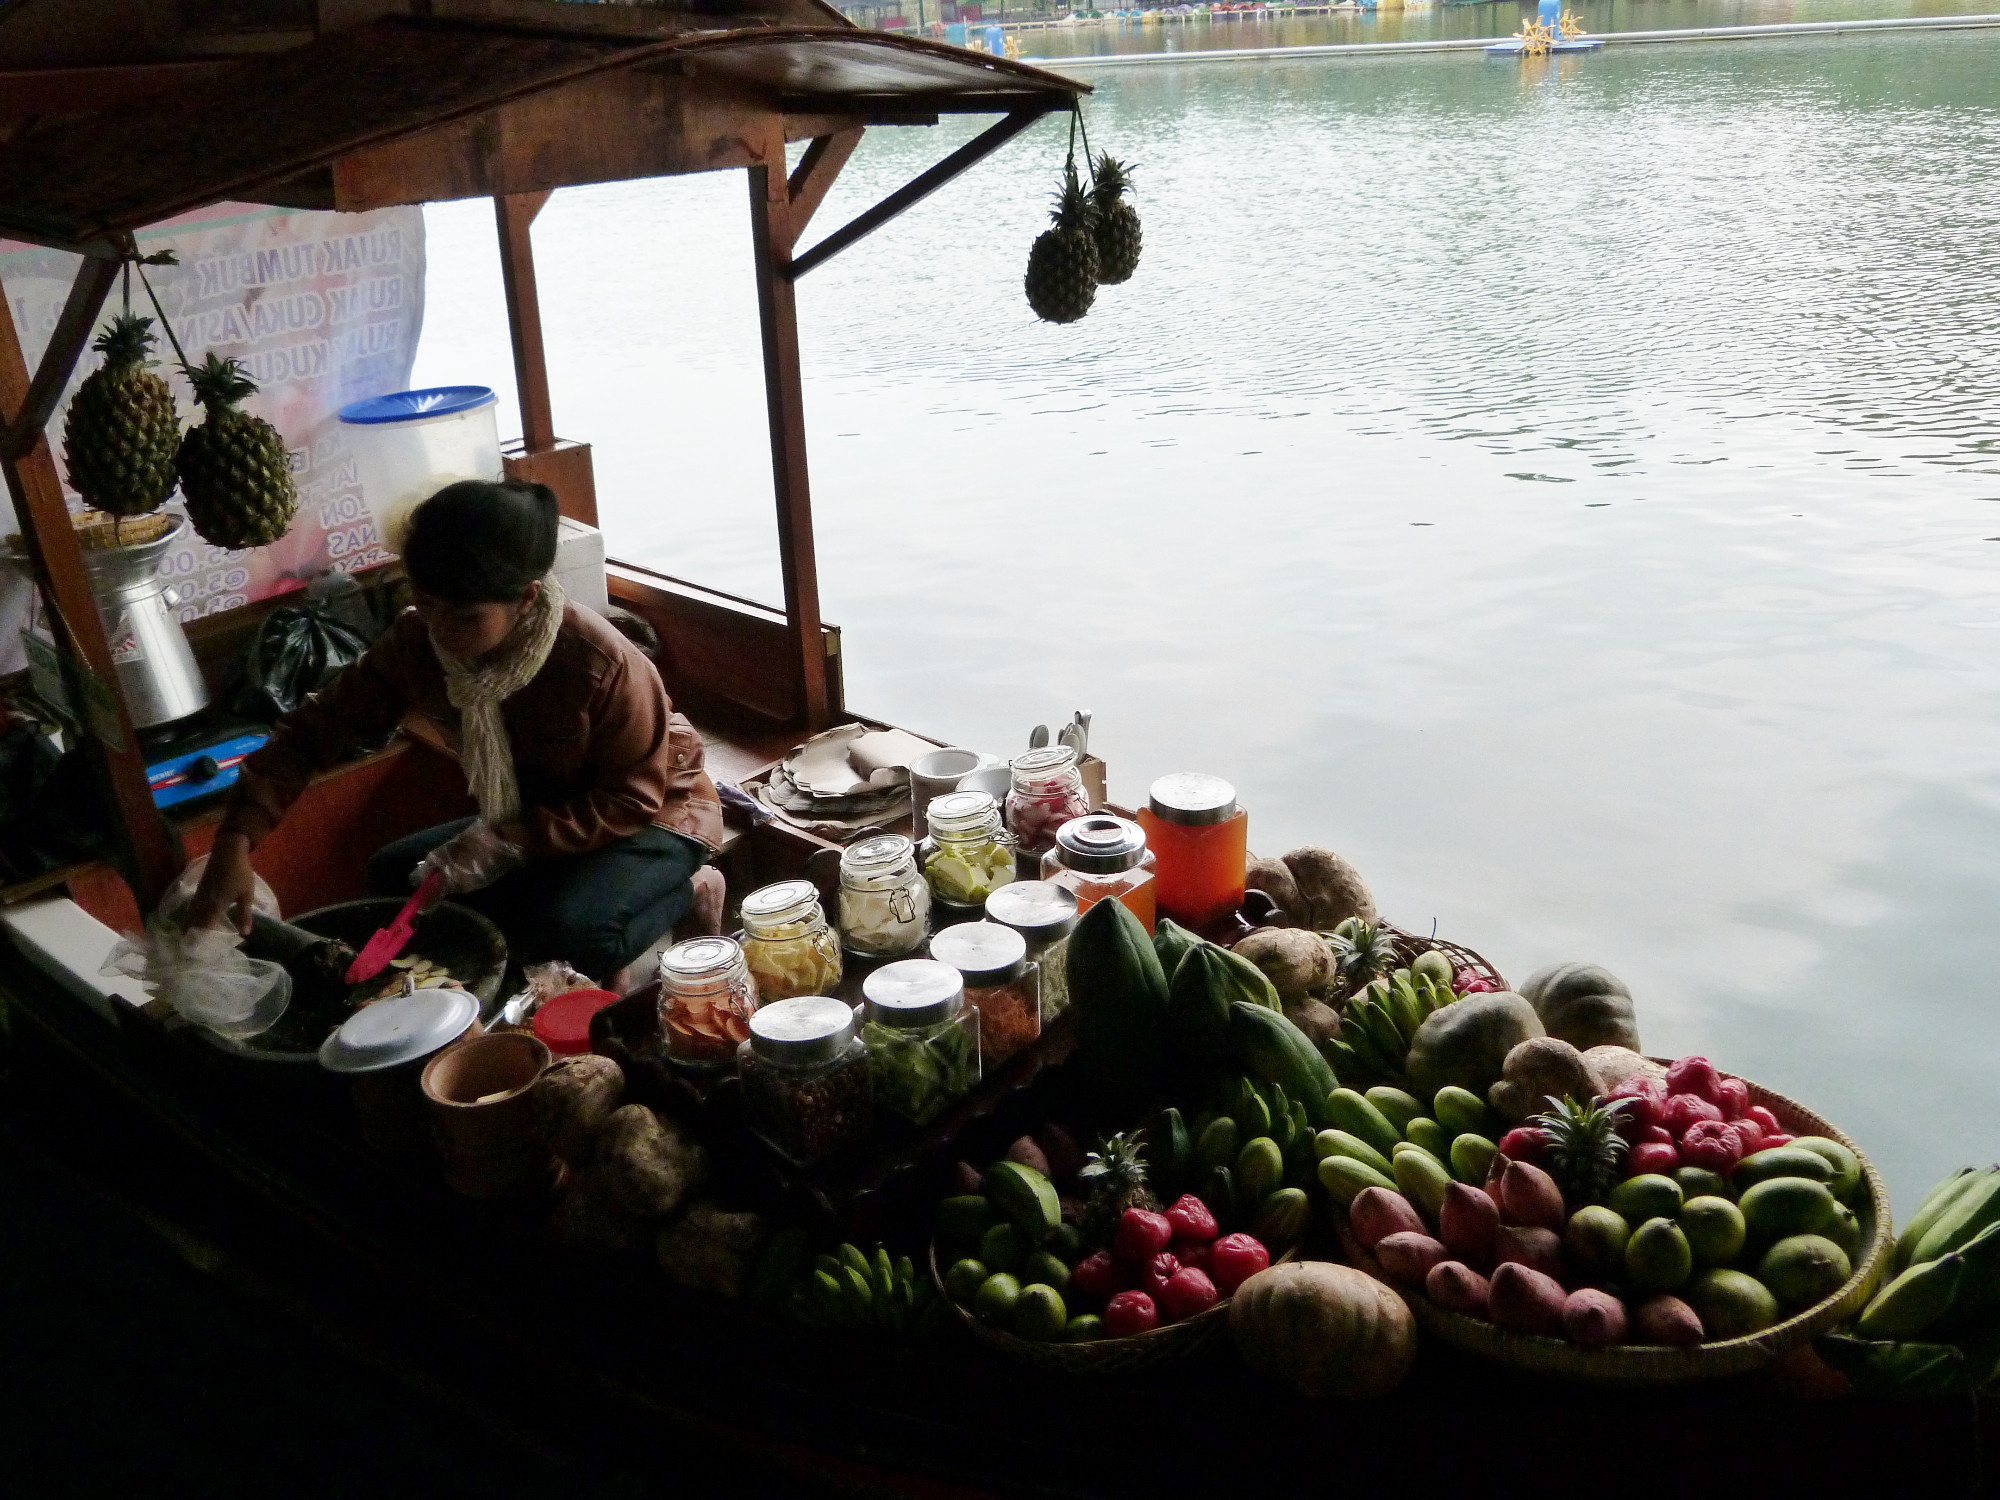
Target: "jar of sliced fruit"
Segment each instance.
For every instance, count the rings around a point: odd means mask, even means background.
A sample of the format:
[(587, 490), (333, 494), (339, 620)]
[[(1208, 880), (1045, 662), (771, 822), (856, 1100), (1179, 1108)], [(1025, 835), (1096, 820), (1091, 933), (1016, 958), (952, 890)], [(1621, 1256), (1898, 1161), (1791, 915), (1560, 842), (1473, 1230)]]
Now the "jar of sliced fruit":
[(1044, 1026), (1067, 1009), (1066, 959), (1069, 938), (1078, 921), (1079, 903), (1075, 893), (1065, 886), (1046, 880), (1015, 881), (994, 891), (986, 903), (985, 918), (1022, 934), (1029, 958), (1039, 970), (1042, 1019)]
[(1020, 933), (988, 920), (946, 928), (933, 935), (930, 956), (960, 971), (967, 1003), (979, 1012), (981, 1047), (985, 1060), (1000, 1064), (1040, 1036), (1042, 1029), (1038, 966), (1027, 958), (1026, 941)]
[(835, 997), (809, 996), (778, 1001), (759, 1009), (749, 1020), (749, 1037), (736, 1052), (747, 1125), (760, 1137), (797, 1165), (809, 1165), (866, 1135), (872, 1120), (872, 1092), (868, 1056), (851, 1006)]
[(967, 790), (934, 798), (927, 810), (929, 836), (920, 847), (918, 857), (935, 903), (952, 909), (956, 920), (976, 920), (991, 891), (1014, 880), (1016, 873), (1014, 845), (1005, 830), (999, 805), (987, 791)]
[(927, 936), (931, 905), (930, 889), (918, 866), (912, 841), (899, 835), (882, 835), (859, 842), (842, 853), (839, 874), (838, 920), (844, 946), (849, 952), (866, 957), (899, 958), (917, 951)]
[(745, 897), (740, 908), (744, 928), (743, 951), (761, 1003), (830, 992), (841, 980), (843, 969), (840, 943), (827, 922), (815, 885), (805, 880), (792, 880), (764, 887)]
[(677, 944), (661, 955), (660, 1025), (669, 1059), (692, 1067), (719, 1067), (727, 1064), (750, 1035), (749, 1022), (758, 1005), (758, 990), (738, 943), (725, 938), (701, 938)]
[(1021, 852), (1039, 856), (1054, 846), (1057, 830), (1068, 821), (1091, 811), (1074, 750), (1066, 746), (1053, 746), (1024, 753), (1008, 763), (1013, 781), (1007, 798), (1005, 820)]
[(966, 1005), (961, 974), (948, 964), (928, 959), (910, 959), (889, 964), (866, 976), (863, 1038), (869, 1054), (875, 1098), (880, 1106), (922, 1125), (979, 1083), (981, 1076), (979, 1012)]

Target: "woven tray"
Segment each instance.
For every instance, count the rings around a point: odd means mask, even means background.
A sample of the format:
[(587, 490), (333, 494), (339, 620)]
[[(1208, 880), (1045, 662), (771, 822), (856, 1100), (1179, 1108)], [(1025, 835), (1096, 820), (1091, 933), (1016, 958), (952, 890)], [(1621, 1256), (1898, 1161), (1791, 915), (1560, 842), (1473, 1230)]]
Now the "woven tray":
[[(1179, 1323), (1164, 1325), (1140, 1334), (1081, 1343), (1041, 1343), (1025, 1340), (981, 1323), (948, 1296), (933, 1241), (929, 1250), (929, 1264), (936, 1289), (971, 1336), (990, 1349), (1039, 1369), (1077, 1375), (1113, 1375), (1184, 1359), (1211, 1343), (1226, 1331), (1230, 1298), (1221, 1298), (1212, 1307)], [(1279, 1265), (1296, 1258), (1296, 1246), (1271, 1262)]]
[[(1791, 1134), (1829, 1137), (1854, 1151), (1862, 1166), (1862, 1190), (1853, 1206), (1864, 1236), (1852, 1276), (1828, 1298), (1756, 1334), (1684, 1348), (1629, 1345), (1587, 1351), (1562, 1340), (1501, 1329), (1487, 1322), (1438, 1307), (1422, 1294), (1398, 1287), (1426, 1332), (1446, 1342), (1521, 1369), (1597, 1383), (1670, 1384), (1753, 1373), (1858, 1313), (1882, 1280), (1892, 1247), (1890, 1200), (1880, 1175), (1853, 1141), (1818, 1114), (1747, 1079), (1751, 1102), (1769, 1107)], [(1350, 1262), (1388, 1284), (1394, 1285), (1352, 1234), (1343, 1211), (1336, 1211), (1336, 1223), (1343, 1250)]]
[(1474, 950), (1442, 938), (1421, 936), (1384, 921), (1380, 926), (1394, 938), (1404, 964), (1409, 964), (1424, 952), (1434, 949), (1440, 951), (1452, 962), (1454, 975), (1460, 970), (1469, 967), (1478, 975), (1503, 989), (1511, 988), (1496, 966)]

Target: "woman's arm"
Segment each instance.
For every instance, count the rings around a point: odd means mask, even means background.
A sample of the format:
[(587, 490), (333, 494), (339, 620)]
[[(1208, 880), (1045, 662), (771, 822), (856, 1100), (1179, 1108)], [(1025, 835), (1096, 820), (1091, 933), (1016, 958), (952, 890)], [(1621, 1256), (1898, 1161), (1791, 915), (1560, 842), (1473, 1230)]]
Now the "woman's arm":
[(278, 721), (269, 744), (244, 761), (216, 841), (232, 835), (244, 840), (246, 856), (277, 825), (314, 776), (343, 762), (360, 746), (381, 741), (398, 725), (409, 703), (407, 657), (412, 648), (429, 649), (422, 625), (413, 611), (406, 611), (362, 656), (338, 674), (327, 688)]

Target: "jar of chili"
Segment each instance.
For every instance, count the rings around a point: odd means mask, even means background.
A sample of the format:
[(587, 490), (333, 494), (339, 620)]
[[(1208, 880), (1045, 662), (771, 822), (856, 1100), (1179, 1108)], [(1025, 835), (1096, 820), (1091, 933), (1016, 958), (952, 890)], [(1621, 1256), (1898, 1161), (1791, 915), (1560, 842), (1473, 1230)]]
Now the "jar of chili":
[(760, 1001), (767, 1004), (782, 999), (830, 992), (842, 979), (841, 946), (828, 924), (815, 886), (808, 880), (791, 880), (760, 888), (744, 898), (740, 909), (745, 933), (742, 944), (748, 968), (756, 981)]
[(864, 982), (864, 1041), (868, 1051), (875, 1098), (879, 1106), (923, 1125), (981, 1081), (980, 1012), (966, 1004), (961, 972), (947, 964), (927, 958), (893, 962), (869, 974)]
[(1080, 912), (1105, 899), (1120, 899), (1151, 933), (1156, 921), (1154, 859), (1140, 827), (1132, 821), (1101, 813), (1072, 820), (1059, 830), (1055, 847), (1042, 857), (1041, 878), (1065, 886), (1076, 894)]
[(668, 1058), (683, 1065), (710, 1068), (725, 1066), (750, 1035), (749, 1023), (758, 1005), (756, 982), (749, 972), (741, 946), (728, 938), (693, 939), (670, 947), (661, 957), (659, 1017)]
[(1067, 746), (1052, 746), (1018, 755), (1008, 764), (1013, 779), (1006, 803), (1006, 823), (1022, 853), (1041, 855), (1054, 846), (1056, 833), (1065, 822), (1089, 813), (1089, 804), (1074, 750)]
[(999, 1065), (1040, 1036), (1042, 1026), (1038, 966), (1028, 959), (1025, 938), (1018, 932), (987, 920), (945, 928), (932, 936), (931, 957), (960, 971), (967, 1003), (979, 1012), (982, 1053), (986, 1060)]
[(812, 996), (781, 1000), (760, 1008), (750, 1019), (748, 1037), (736, 1052), (742, 1086), (745, 1124), (775, 1149), (799, 1166), (808, 1165), (867, 1135), (872, 1119), (872, 1088), (866, 1048), (857, 1032), (855, 1015), (848, 1003), (832, 997)]
[(1013, 881), (993, 892), (986, 901), (985, 918), (1022, 934), (1030, 961), (1038, 965), (1042, 1018), (1045, 1026), (1067, 1008), (1069, 1001), (1066, 979), (1067, 943), (1078, 919), (1079, 905), (1075, 892), (1063, 885), (1046, 880)]
[(1247, 813), (1237, 804), (1235, 788), (1222, 778), (1196, 773), (1177, 773), (1156, 779), (1150, 790), (1148, 806), (1137, 817), (1156, 859), (1155, 884), (1158, 912), (1199, 934), (1217, 938), (1229, 936), (1244, 900), (1247, 859)]
[(987, 791), (969, 790), (945, 794), (932, 800), (927, 810), (930, 835), (919, 848), (918, 857), (934, 901), (934, 921), (940, 926), (979, 918), (986, 898), (996, 888), (1012, 881), (1016, 876), (1015, 849), (1005, 829), (999, 805)]
[(917, 951), (927, 935), (931, 903), (930, 889), (919, 869), (911, 841), (899, 835), (882, 835), (861, 841), (843, 852), (840, 860), (838, 918), (843, 944), (849, 952), (866, 957), (899, 958)]

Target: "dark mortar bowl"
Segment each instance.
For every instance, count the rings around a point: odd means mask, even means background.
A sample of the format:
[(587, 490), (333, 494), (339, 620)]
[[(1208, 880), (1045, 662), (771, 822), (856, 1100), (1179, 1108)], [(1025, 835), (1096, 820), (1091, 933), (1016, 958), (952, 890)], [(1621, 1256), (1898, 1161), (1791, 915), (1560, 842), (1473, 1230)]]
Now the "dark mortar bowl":
[[(443, 965), (452, 977), (480, 1000), (482, 1022), (489, 1022), (497, 1011), (507, 962), (507, 946), (498, 928), (483, 915), (464, 905), (445, 902), (415, 918), (413, 935), (402, 954), (421, 956)], [(386, 969), (379, 976), (342, 993), (295, 980), (292, 999), (284, 1015), (266, 1032), (233, 1042), (201, 1027), (202, 1039), (228, 1053), (253, 1061), (317, 1064), (319, 1045), (350, 1015), (361, 1000), (377, 994), (395, 971)], [(367, 898), (336, 904), (290, 919), (291, 926), (345, 943), (358, 952), (375, 932), (394, 920), (404, 903), (403, 898)]]

